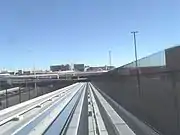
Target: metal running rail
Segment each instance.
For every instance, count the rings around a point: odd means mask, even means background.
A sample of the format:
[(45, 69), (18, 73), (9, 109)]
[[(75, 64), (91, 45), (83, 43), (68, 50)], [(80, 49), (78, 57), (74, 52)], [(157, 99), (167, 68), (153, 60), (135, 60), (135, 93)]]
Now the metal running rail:
[(92, 135), (108, 135), (108, 133), (103, 120), (99, 109), (93, 93), (92, 90), (92, 88), (88, 85), (89, 88), (88, 93), (88, 110), (89, 118), (88, 116), (89, 130), (89, 134)]

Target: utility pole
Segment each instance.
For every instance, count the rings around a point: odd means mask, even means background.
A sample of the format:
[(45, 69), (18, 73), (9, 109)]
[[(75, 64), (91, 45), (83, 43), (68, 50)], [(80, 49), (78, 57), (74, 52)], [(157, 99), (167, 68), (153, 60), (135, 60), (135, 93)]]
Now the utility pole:
[(135, 59), (135, 63), (137, 75), (137, 85), (139, 93), (140, 96), (141, 94), (140, 81), (140, 77), (139, 73), (138, 64), (137, 51), (136, 38), (136, 33), (137, 35), (138, 31), (133, 31), (131, 32), (133, 35), (134, 45)]

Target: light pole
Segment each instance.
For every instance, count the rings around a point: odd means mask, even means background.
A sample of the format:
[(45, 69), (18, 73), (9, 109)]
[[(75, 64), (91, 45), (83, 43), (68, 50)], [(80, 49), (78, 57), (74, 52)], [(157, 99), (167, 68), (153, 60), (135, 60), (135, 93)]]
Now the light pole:
[(137, 58), (137, 52), (136, 39), (136, 33), (138, 33), (138, 31), (134, 31), (130, 33), (134, 34), (133, 35), (134, 43), (134, 47), (135, 51), (134, 49), (135, 53), (135, 59), (136, 69), (138, 67)]
[(139, 32), (137, 31), (132, 31), (131, 33), (133, 34), (134, 44), (135, 58), (135, 63), (137, 75), (137, 85), (139, 93), (140, 96), (141, 94), (140, 82), (140, 78), (138, 66), (137, 52), (136, 38), (136, 34)]

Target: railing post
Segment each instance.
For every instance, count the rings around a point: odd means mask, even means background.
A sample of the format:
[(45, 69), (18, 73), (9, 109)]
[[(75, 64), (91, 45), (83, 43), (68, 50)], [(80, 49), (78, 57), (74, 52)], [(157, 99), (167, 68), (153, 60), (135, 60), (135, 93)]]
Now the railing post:
[(21, 90), (19, 86), (19, 103), (21, 103)]
[(38, 93), (36, 81), (36, 77), (35, 78), (34, 83), (34, 87), (36, 94), (36, 98), (38, 95)]
[(30, 101), (30, 88), (28, 87), (28, 83), (26, 79), (26, 90), (28, 90), (28, 98)]
[(6, 108), (8, 108), (8, 93), (6, 88)]

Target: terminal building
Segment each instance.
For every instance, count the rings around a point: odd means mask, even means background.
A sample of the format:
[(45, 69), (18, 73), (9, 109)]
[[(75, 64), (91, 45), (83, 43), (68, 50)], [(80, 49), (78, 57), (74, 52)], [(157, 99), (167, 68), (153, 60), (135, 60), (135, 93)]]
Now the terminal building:
[(83, 64), (74, 64), (74, 71), (79, 71), (83, 72), (85, 69), (85, 65)]
[(50, 66), (50, 70), (53, 72), (58, 71), (66, 71), (70, 70), (70, 65), (68, 64), (64, 65), (56, 65)]

